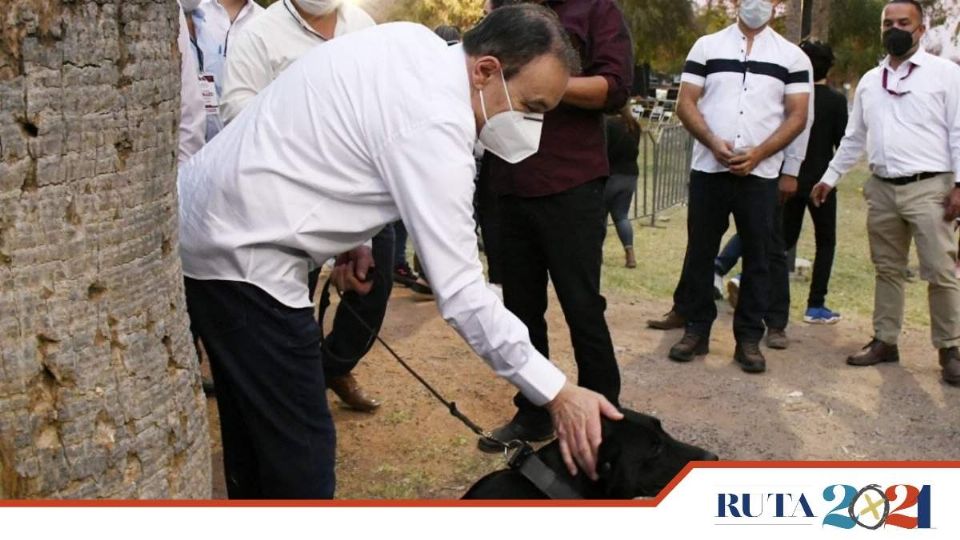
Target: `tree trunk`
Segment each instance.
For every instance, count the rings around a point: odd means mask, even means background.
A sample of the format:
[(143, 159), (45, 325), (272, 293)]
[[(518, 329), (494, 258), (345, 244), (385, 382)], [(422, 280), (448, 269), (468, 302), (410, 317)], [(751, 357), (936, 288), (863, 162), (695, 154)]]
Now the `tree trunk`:
[(812, 40), (817, 40), (826, 42), (829, 38), (830, 32), (830, 20), (831, 0), (805, 0), (813, 2), (811, 28), (810, 36)]
[(177, 240), (176, 154), (179, 103), (178, 6), (172, 0), (4, 0), (0, 29), (0, 498), (41, 497), (181, 498), (210, 496), (210, 463), (206, 411), (186, 316)]
[(801, 37), (802, 15), (802, 7), (801, 0), (785, 0), (783, 4), (785, 12), (784, 18), (785, 30), (784, 37), (794, 43), (799, 43)]

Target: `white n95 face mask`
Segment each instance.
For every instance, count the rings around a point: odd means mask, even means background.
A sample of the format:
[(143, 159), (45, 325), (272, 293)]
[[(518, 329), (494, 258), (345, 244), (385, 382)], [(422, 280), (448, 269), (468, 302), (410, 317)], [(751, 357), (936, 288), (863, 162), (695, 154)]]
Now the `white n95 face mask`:
[(311, 15), (326, 15), (338, 9), (342, 4), (344, 0), (294, 0), (295, 3), (306, 12)]
[(185, 13), (189, 13), (197, 9), (202, 0), (180, 0), (180, 4), (184, 12)]
[(480, 100), (485, 123), (479, 135), (479, 139), (485, 149), (509, 163), (515, 164), (520, 162), (536, 153), (539, 147), (543, 123), (543, 113), (526, 113), (514, 110), (502, 71), (500, 76), (510, 109), (488, 118), (485, 106), (483, 90), (480, 91)]
[(739, 17), (748, 28), (755, 29), (759, 28), (771, 20), (773, 13), (773, 6), (771, 1), (767, 0), (741, 0), (739, 11)]

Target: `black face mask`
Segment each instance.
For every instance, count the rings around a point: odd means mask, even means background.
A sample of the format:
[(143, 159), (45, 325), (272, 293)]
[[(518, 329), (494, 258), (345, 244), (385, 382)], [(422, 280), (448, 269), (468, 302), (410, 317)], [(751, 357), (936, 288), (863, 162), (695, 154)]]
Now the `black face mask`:
[(913, 47), (913, 32), (909, 32), (898, 28), (889, 28), (883, 32), (882, 37), (884, 46), (888, 53), (896, 58), (904, 55)]

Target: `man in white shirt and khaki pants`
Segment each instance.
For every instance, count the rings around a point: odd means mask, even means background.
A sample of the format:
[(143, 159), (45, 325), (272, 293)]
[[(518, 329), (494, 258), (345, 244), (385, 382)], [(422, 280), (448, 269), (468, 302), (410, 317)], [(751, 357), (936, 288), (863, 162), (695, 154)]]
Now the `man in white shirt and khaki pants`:
[(848, 357), (847, 363), (856, 367), (899, 361), (898, 340), (903, 321), (904, 287), (911, 237), (916, 242), (921, 278), (928, 282), (932, 342), (938, 350), (944, 382), (960, 386), (960, 285), (955, 275), (957, 251), (954, 222), (960, 213), (960, 66), (927, 53), (918, 45), (925, 31), (922, 6), (914, 0), (893, 0), (885, 6), (882, 23), (884, 45), (889, 54), (878, 67), (866, 73), (858, 85), (847, 131), (831, 165), (811, 194), (815, 203), (822, 203), (844, 173), (852, 169), (866, 148), (872, 176), (862, 190), (868, 205), (867, 224), (871, 253), (876, 272), (873, 340), (861, 351)]

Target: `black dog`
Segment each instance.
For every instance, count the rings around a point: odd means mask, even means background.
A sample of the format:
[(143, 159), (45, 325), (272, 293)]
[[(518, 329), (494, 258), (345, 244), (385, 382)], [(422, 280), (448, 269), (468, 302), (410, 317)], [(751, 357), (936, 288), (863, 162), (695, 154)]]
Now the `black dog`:
[[(571, 477), (563, 462), (558, 442), (554, 441), (534, 453), (570, 487), (586, 499), (626, 499), (655, 496), (691, 461), (716, 461), (717, 455), (703, 449), (677, 441), (664, 431), (659, 420), (654, 417), (628, 410), (621, 410), (626, 417), (620, 421), (603, 420), (602, 440), (597, 461), (598, 481), (594, 482), (581, 472)], [(519, 472), (513, 469), (492, 472), (475, 483), (462, 498), (466, 499), (544, 499), (549, 497)]]

